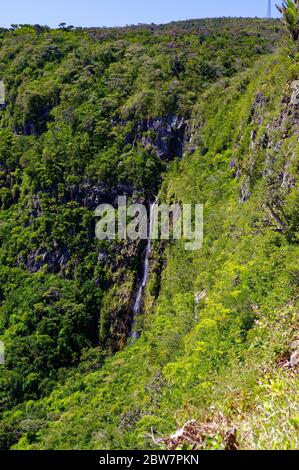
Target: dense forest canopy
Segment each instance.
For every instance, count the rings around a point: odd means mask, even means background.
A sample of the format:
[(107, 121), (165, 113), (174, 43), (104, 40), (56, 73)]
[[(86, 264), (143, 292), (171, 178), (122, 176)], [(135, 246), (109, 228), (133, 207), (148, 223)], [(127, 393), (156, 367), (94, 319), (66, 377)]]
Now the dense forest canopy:
[[(282, 445), (277, 435), (270, 439), (267, 428), (259, 435), (255, 403), (266, 417), (265, 394), (273, 392), (273, 408), (289, 408), (287, 397), (295, 379), (274, 367), (288, 352), (298, 328), (298, 211), (298, 107), (292, 101), (299, 77), (297, 47), (287, 42), (285, 29), (278, 20), (224, 19), (192, 20), (160, 25), (141, 25), (123, 28), (76, 28), (62, 24), (55, 31), (45, 26), (16, 25), (0, 31), (0, 78), (5, 86), (5, 101), (0, 110), (0, 336), (5, 345), (5, 366), (0, 366), (1, 448), (134, 448), (157, 447), (157, 441), (149, 436), (152, 432), (166, 436), (180, 425), (191, 418), (205, 421), (210, 404), (215, 407), (215, 423), (221, 414), (254, 430), (243, 446)], [(155, 243), (140, 329), (141, 337), (133, 344), (127, 344), (132, 322), (132, 303), (142, 270), (144, 242), (116, 241), (112, 243), (96, 240), (94, 211), (100, 202), (116, 205), (118, 195), (126, 195), (129, 201), (150, 204), (158, 194), (166, 202), (205, 204), (205, 245), (199, 253), (187, 254), (179, 243)], [(276, 420), (284, 429), (283, 446), (293, 447), (299, 439), (290, 437), (298, 425), (299, 413), (296, 401), (293, 422), (283, 421), (278, 411)], [(198, 306), (200, 322), (194, 316), (194, 294), (206, 291), (206, 299)], [(275, 395), (276, 380), (284, 380), (285, 394)], [(211, 440), (211, 447), (222, 447), (221, 433)], [(232, 370), (234, 378), (230, 390), (228, 380)], [(252, 423), (244, 417), (251, 409)]]

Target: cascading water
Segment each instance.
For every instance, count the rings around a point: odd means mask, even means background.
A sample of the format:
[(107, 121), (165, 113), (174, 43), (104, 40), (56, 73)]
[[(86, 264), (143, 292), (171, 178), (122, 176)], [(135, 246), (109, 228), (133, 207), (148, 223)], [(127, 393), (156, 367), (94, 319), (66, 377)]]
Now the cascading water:
[(157, 199), (151, 206), (150, 211), (150, 216), (148, 236), (147, 244), (145, 252), (145, 257), (144, 261), (143, 274), (142, 281), (138, 289), (135, 301), (133, 308), (133, 326), (131, 336), (134, 340), (138, 338), (138, 333), (134, 329), (134, 325), (136, 317), (141, 314), (142, 306), (142, 299), (144, 290), (147, 284), (149, 273), (150, 257), (152, 249), (152, 238), (154, 222), (155, 217), (154, 216), (155, 207), (157, 203)]

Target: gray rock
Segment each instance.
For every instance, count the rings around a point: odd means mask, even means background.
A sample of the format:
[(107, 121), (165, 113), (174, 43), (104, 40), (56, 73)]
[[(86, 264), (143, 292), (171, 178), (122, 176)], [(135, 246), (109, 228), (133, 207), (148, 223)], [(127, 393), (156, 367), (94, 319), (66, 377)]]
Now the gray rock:
[(263, 113), (266, 105), (269, 101), (269, 99), (263, 92), (259, 92), (256, 96), (252, 107), (251, 113), (252, 121), (257, 124), (261, 124), (263, 119)]
[(98, 262), (101, 263), (105, 262), (107, 260), (108, 256), (106, 252), (104, 251), (100, 251), (98, 255)]
[(26, 258), (19, 257), (17, 261), (17, 265), (25, 265), (26, 269), (31, 273), (37, 273), (47, 264), (50, 272), (55, 273), (59, 272), (65, 268), (67, 264), (70, 257), (70, 254), (66, 247), (61, 247), (50, 251), (45, 248), (39, 248), (30, 252)]
[(243, 182), (241, 186), (241, 193), (239, 203), (242, 204), (246, 202), (250, 197), (251, 196), (250, 185), (250, 178), (249, 176), (245, 176)]
[(297, 367), (299, 364), (299, 350), (297, 350), (291, 355), (290, 360), (290, 364), (292, 368)]
[(203, 291), (195, 293), (194, 298), (195, 303), (195, 307), (194, 318), (197, 323), (199, 321), (199, 317), (198, 313), (199, 307), (200, 302), (204, 300), (207, 296), (207, 293), (205, 288)]
[(297, 81), (292, 82), (291, 87), (292, 90), (291, 103), (292, 106), (299, 106), (299, 80), (295, 80)]

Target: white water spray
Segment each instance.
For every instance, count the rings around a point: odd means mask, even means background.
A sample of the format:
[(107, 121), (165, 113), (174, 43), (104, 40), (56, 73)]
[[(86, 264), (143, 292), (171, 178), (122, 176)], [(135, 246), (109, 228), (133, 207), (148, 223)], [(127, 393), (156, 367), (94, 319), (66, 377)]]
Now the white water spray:
[(144, 290), (147, 284), (149, 273), (150, 257), (152, 250), (152, 238), (154, 222), (154, 213), (155, 207), (157, 203), (157, 199), (151, 206), (150, 211), (150, 216), (148, 237), (147, 244), (145, 252), (145, 256), (142, 281), (138, 289), (133, 309), (133, 330), (131, 335), (134, 339), (138, 339), (138, 333), (134, 331), (134, 321), (136, 317), (141, 314), (142, 297), (143, 297)]

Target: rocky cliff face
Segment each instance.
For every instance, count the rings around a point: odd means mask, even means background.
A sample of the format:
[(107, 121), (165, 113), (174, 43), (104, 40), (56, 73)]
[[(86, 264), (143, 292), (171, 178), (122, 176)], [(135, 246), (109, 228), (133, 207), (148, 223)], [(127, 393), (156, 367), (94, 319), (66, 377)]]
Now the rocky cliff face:
[[(287, 222), (282, 212), (283, 200), (295, 185), (295, 179), (289, 172), (294, 156), (294, 150), (288, 151), (287, 148), (282, 162), (281, 159), (281, 150), (286, 140), (293, 137), (298, 139), (299, 133), (299, 101), (298, 97), (299, 89), (299, 81), (294, 81), (287, 85), (284, 96), (281, 102), (281, 110), (278, 116), (271, 122), (265, 122), (264, 110), (269, 100), (267, 96), (263, 93), (258, 93), (253, 104), (250, 124), (255, 126), (255, 130), (251, 131), (250, 142), (250, 154), (245, 166), (237, 170), (237, 177), (242, 178), (240, 200), (240, 204), (245, 202), (251, 197), (251, 182), (256, 172), (261, 170), (259, 168), (261, 156), (264, 158), (263, 169), (263, 177), (266, 181), (269, 191), (269, 196), (268, 217), (278, 223), (278, 229), (284, 229)], [(259, 128), (265, 129), (264, 133), (259, 133)]]
[[(176, 116), (163, 116), (163, 117), (147, 119), (140, 121), (135, 125), (132, 132), (126, 136), (125, 141), (127, 145), (135, 146), (139, 143), (149, 149), (154, 149), (160, 159), (170, 161), (177, 157), (181, 158), (188, 142), (189, 129), (187, 120), (185, 118)], [(99, 204), (105, 203), (117, 206), (117, 199), (119, 195), (125, 195), (137, 202), (147, 202), (143, 199), (141, 201), (140, 196), (136, 199), (134, 195), (134, 187), (130, 184), (115, 184), (112, 188), (100, 181), (93, 181), (87, 178), (83, 178), (81, 183), (71, 185), (65, 184), (63, 195), (59, 197), (59, 204), (75, 203), (92, 211), (94, 211)], [(28, 271), (32, 273), (39, 272), (46, 264), (50, 272), (57, 273), (65, 270), (71, 254), (67, 246), (61, 246), (54, 243), (53, 249), (39, 248), (31, 252), (26, 256), (20, 256), (16, 264), (25, 266)], [(39, 193), (32, 198), (31, 205), (31, 219), (39, 218), (43, 213), (43, 208)], [(99, 256), (102, 262), (105, 260), (112, 267), (116, 268), (115, 260), (109, 259), (108, 255), (103, 257), (100, 252)], [(140, 245), (135, 243), (134, 251), (136, 255), (140, 254)], [(56, 190), (53, 187), (53, 192), (54, 198)]]
[(172, 116), (164, 116), (155, 118), (147, 119), (138, 122), (131, 133), (126, 138), (126, 144), (135, 145), (138, 141), (145, 147), (154, 147), (159, 157), (169, 161), (177, 157), (182, 158), (186, 144), (188, 131), (188, 122), (184, 117)]

